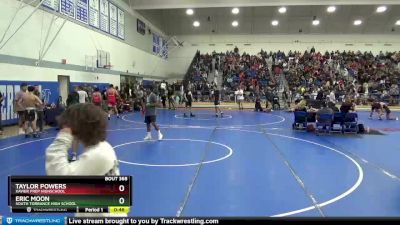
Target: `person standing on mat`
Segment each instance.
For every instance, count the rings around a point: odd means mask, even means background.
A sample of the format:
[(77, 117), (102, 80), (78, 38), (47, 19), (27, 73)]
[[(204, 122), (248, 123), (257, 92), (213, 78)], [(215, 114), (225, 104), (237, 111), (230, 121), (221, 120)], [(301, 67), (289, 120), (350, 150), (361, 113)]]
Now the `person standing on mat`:
[(94, 90), (94, 92), (92, 94), (92, 103), (97, 106), (100, 107), (101, 107), (102, 103), (102, 94), (100, 92), (99, 88), (96, 87)]
[(108, 120), (112, 119), (111, 118), (111, 114), (114, 110), (114, 112), (117, 116), (118, 119), (119, 117), (119, 115), (117, 107), (117, 99), (119, 96), (118, 91), (115, 89), (114, 88), (113, 84), (110, 84), (108, 89), (106, 92), (107, 99), (108, 103), (108, 107), (109, 111), (108, 116)]
[(45, 105), (44, 100), (39, 90), (39, 86), (37, 85), (35, 86), (34, 95), (35, 95), (40, 99), (41, 99), (43, 104), (37, 106), (37, 127), (39, 127), (39, 131), (42, 132), (43, 132), (44, 128), (44, 109)]
[(241, 84), (238, 89), (235, 93), (237, 101), (239, 108), (239, 110), (243, 110), (244, 93), (243, 89), (241, 88)]
[(193, 97), (192, 93), (189, 88), (185, 91), (185, 92), (183, 97), (185, 102), (185, 106), (186, 112), (184, 113), (184, 117), (188, 117), (186, 113), (187, 112), (189, 113), (190, 117), (194, 117), (196, 116), (192, 114), (192, 109), (191, 109), (192, 107)]
[(35, 89), (32, 85), (28, 87), (28, 92), (23, 95), (18, 102), (19, 107), (25, 109), (24, 115), (24, 124), (25, 136), (27, 139), (30, 135), (28, 131), (29, 127), (33, 128), (32, 129), (32, 133), (34, 138), (38, 138), (39, 136), (36, 129), (37, 115), (37, 108), (38, 106), (43, 104), (41, 100), (35, 95), (33, 93)]
[(153, 87), (150, 87), (147, 91), (147, 100), (145, 105), (144, 106), (145, 121), (147, 130), (147, 134), (144, 139), (145, 140), (152, 140), (151, 130), (151, 126), (153, 126), (158, 133), (158, 140), (162, 140), (163, 136), (159, 127), (156, 122), (156, 113), (157, 97), (155, 93), (153, 91)]
[(88, 95), (86, 91), (82, 89), (84, 88), (82, 86), (78, 86), (77, 88), (77, 92), (79, 96), (79, 103), (86, 103), (88, 99)]
[(220, 92), (218, 88), (218, 87), (215, 86), (213, 96), (214, 94), (214, 101), (215, 111), (216, 117), (218, 117), (218, 113), (219, 113), (221, 118), (223, 117), (223, 113), (221, 109), (220, 108)]
[(169, 109), (176, 110), (174, 96), (173, 98), (174, 94), (174, 91), (172, 86), (168, 86), (168, 103)]
[(20, 86), (20, 91), (16, 93), (15, 98), (15, 109), (18, 115), (19, 134), (23, 134), (25, 133), (23, 128), (25, 123), (25, 109), (17, 103), (22, 99), (22, 97), (27, 91), (27, 87), (29, 86), (25, 83), (22, 83)]

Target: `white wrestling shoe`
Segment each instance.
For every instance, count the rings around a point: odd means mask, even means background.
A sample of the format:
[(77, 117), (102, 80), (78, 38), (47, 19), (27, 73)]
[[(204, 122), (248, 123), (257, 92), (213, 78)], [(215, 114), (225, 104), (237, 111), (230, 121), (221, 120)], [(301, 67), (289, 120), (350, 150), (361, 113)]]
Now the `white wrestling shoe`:
[(152, 140), (152, 136), (150, 135), (146, 135), (146, 138), (145, 136), (144, 141), (147, 141)]
[(160, 132), (158, 132), (158, 139), (160, 142), (163, 138), (163, 134)]

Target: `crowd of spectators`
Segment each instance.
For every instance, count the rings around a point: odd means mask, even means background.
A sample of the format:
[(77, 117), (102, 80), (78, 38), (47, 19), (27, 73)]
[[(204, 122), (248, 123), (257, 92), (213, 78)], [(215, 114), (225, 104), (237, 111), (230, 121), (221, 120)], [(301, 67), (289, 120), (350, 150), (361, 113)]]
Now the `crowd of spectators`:
[[(255, 101), (261, 96), (271, 101), (281, 93), (281, 97), (285, 98), (284, 102), (291, 103), (306, 95), (311, 99), (328, 99), (328, 102), (343, 102), (346, 97), (358, 104), (366, 104), (368, 98), (386, 102), (390, 104), (398, 104), (399, 97), (400, 71), (400, 52), (381, 52), (375, 56), (372, 52), (348, 51), (317, 52), (313, 47), (310, 51), (269, 52), (262, 50), (257, 54), (239, 53), (239, 48), (223, 53), (200, 54), (198, 51), (185, 80), (193, 83), (192, 87), (194, 94), (198, 93), (202, 96), (211, 94), (213, 88), (218, 86), (213, 82), (209, 82), (208, 76), (213, 73), (212, 68), (222, 73), (221, 92), (225, 101), (233, 101), (234, 91), (241, 87), (245, 94), (245, 101)], [(194, 98), (200, 101), (205, 98)]]

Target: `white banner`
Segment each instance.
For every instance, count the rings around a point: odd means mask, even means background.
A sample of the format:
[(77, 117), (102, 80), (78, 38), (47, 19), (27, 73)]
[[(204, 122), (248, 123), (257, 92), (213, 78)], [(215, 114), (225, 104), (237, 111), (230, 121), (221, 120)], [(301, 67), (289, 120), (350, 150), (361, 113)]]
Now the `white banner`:
[(118, 17), (117, 12), (117, 8), (114, 4), (110, 3), (109, 5), (110, 21), (110, 34), (117, 36)]
[(68, 16), (72, 18), (75, 18), (75, 0), (60, 0), (60, 13), (61, 13)]
[(109, 4), (108, 0), (100, 0), (100, 30), (101, 30), (108, 33), (109, 31)]
[(60, 0), (44, 0), (42, 4), (42, 6), (43, 6), (56, 11), (59, 11), (59, 4)]
[(99, 28), (99, 0), (89, 0), (89, 25), (93, 26), (94, 27)]
[(88, 0), (76, 0), (76, 20), (77, 20), (83, 23), (88, 24)]
[(125, 37), (124, 20), (125, 22), (124, 17), (124, 11), (123, 11), (118, 8), (118, 36), (119, 38), (124, 39)]

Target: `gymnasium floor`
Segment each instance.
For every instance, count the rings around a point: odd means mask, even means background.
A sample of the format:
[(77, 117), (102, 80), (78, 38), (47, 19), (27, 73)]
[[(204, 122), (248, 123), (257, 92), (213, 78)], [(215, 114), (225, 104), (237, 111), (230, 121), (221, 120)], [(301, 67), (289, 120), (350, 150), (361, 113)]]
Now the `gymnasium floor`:
[[(130, 215), (135, 216), (400, 216), (400, 148), (399, 141), (400, 121), (387, 121), (369, 120), (367, 112), (359, 112), (360, 121), (367, 127), (381, 130), (383, 134), (317, 136), (311, 133), (290, 130), (294, 115), (285, 112), (259, 113), (248, 111), (226, 111), (224, 118), (215, 118), (212, 110), (196, 110), (197, 117), (189, 119), (182, 117), (179, 111), (158, 110), (158, 121), (162, 126), (165, 140), (146, 142), (142, 141), (145, 134), (143, 119), (138, 113), (125, 115), (121, 120), (113, 118), (110, 122), (108, 140), (115, 148), (121, 162), (120, 167), (122, 175), (133, 175), (134, 197)], [(9, 214), (7, 203), (7, 175), (44, 175), (44, 151), (56, 134), (56, 130), (50, 130), (39, 139), (26, 139), (21, 136), (0, 140), (0, 215)]]

